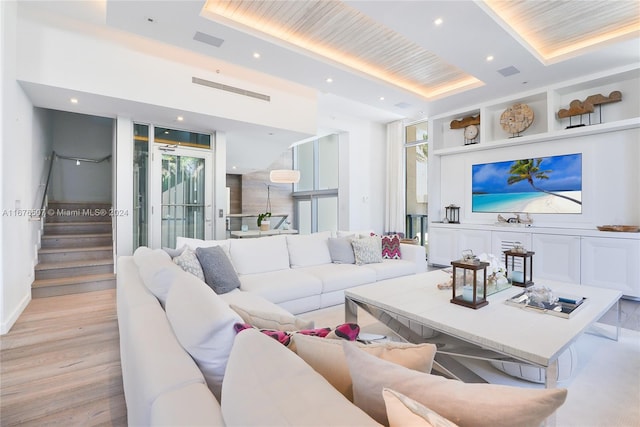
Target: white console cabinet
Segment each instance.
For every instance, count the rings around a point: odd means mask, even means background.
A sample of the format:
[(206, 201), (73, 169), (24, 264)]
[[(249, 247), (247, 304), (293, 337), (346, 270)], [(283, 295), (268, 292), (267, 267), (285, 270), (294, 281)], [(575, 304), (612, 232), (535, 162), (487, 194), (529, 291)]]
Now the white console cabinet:
[(533, 279), (536, 284), (544, 284), (544, 280), (583, 284), (620, 290), (627, 297), (640, 298), (640, 233), (626, 233), (602, 232), (595, 230), (525, 227), (511, 227), (492, 225), (431, 223), (429, 235), (429, 263), (436, 266), (449, 266), (452, 260), (460, 259), (463, 249), (471, 249), (475, 254), (490, 253), (499, 256), (515, 242), (521, 242), (525, 248), (535, 252), (533, 259)]

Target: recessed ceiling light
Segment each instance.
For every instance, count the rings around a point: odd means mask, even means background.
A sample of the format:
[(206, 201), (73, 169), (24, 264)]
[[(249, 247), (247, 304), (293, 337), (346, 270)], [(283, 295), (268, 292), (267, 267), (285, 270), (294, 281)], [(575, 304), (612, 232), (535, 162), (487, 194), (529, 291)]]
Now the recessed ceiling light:
[(256, 52), (253, 53), (253, 58), (258, 59), (261, 57), (260, 53)]
[(333, 79), (329, 77), (329, 78), (326, 79), (327, 84), (328, 83), (332, 83), (333, 81)]
[(178, 116), (177, 119), (179, 121), (183, 121), (184, 120), (183, 116)]
[(382, 96), (378, 99), (381, 101), (384, 101), (385, 98)]
[(486, 57), (486, 61), (489, 62), (494, 60), (494, 56), (493, 55), (489, 55)]
[(236, 170), (238, 168), (236, 166), (232, 166), (232, 170)]
[(436, 18), (438, 19), (434, 20), (434, 24), (437, 26), (441, 25), (443, 23), (443, 19), (441, 18)]
[(78, 99), (76, 98), (70, 98), (70, 102), (74, 104), (77, 104), (78, 103)]

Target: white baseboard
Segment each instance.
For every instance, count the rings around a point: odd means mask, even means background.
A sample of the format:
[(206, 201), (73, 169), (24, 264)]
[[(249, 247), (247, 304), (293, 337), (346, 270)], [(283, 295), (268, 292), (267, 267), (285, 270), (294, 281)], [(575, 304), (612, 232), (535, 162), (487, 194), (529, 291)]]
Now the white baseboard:
[(9, 318), (2, 322), (0, 326), (0, 335), (4, 335), (4, 334), (8, 333), (19, 317), (27, 306), (31, 300), (31, 288), (29, 287), (27, 292), (20, 303), (9, 317)]

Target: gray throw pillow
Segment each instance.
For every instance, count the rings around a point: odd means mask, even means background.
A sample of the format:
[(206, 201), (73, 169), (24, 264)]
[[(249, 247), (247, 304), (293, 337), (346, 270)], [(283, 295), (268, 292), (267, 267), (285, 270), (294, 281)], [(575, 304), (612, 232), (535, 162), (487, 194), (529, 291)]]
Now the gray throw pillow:
[(196, 255), (202, 267), (206, 283), (218, 294), (223, 294), (240, 287), (240, 282), (231, 262), (223, 250), (220, 246), (213, 246), (211, 247), (200, 247), (196, 249)]
[(355, 259), (354, 252), (350, 237), (342, 237), (338, 238), (328, 238), (328, 245), (331, 258), (333, 263), (342, 264), (355, 264)]

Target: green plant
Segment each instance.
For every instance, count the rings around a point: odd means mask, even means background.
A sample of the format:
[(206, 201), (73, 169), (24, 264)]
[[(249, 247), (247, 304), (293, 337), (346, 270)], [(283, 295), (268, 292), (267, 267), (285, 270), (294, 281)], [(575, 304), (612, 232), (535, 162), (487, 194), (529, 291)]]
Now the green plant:
[(271, 217), (271, 212), (266, 212), (258, 215), (257, 219), (257, 223), (258, 227), (259, 227), (264, 219), (267, 219)]

